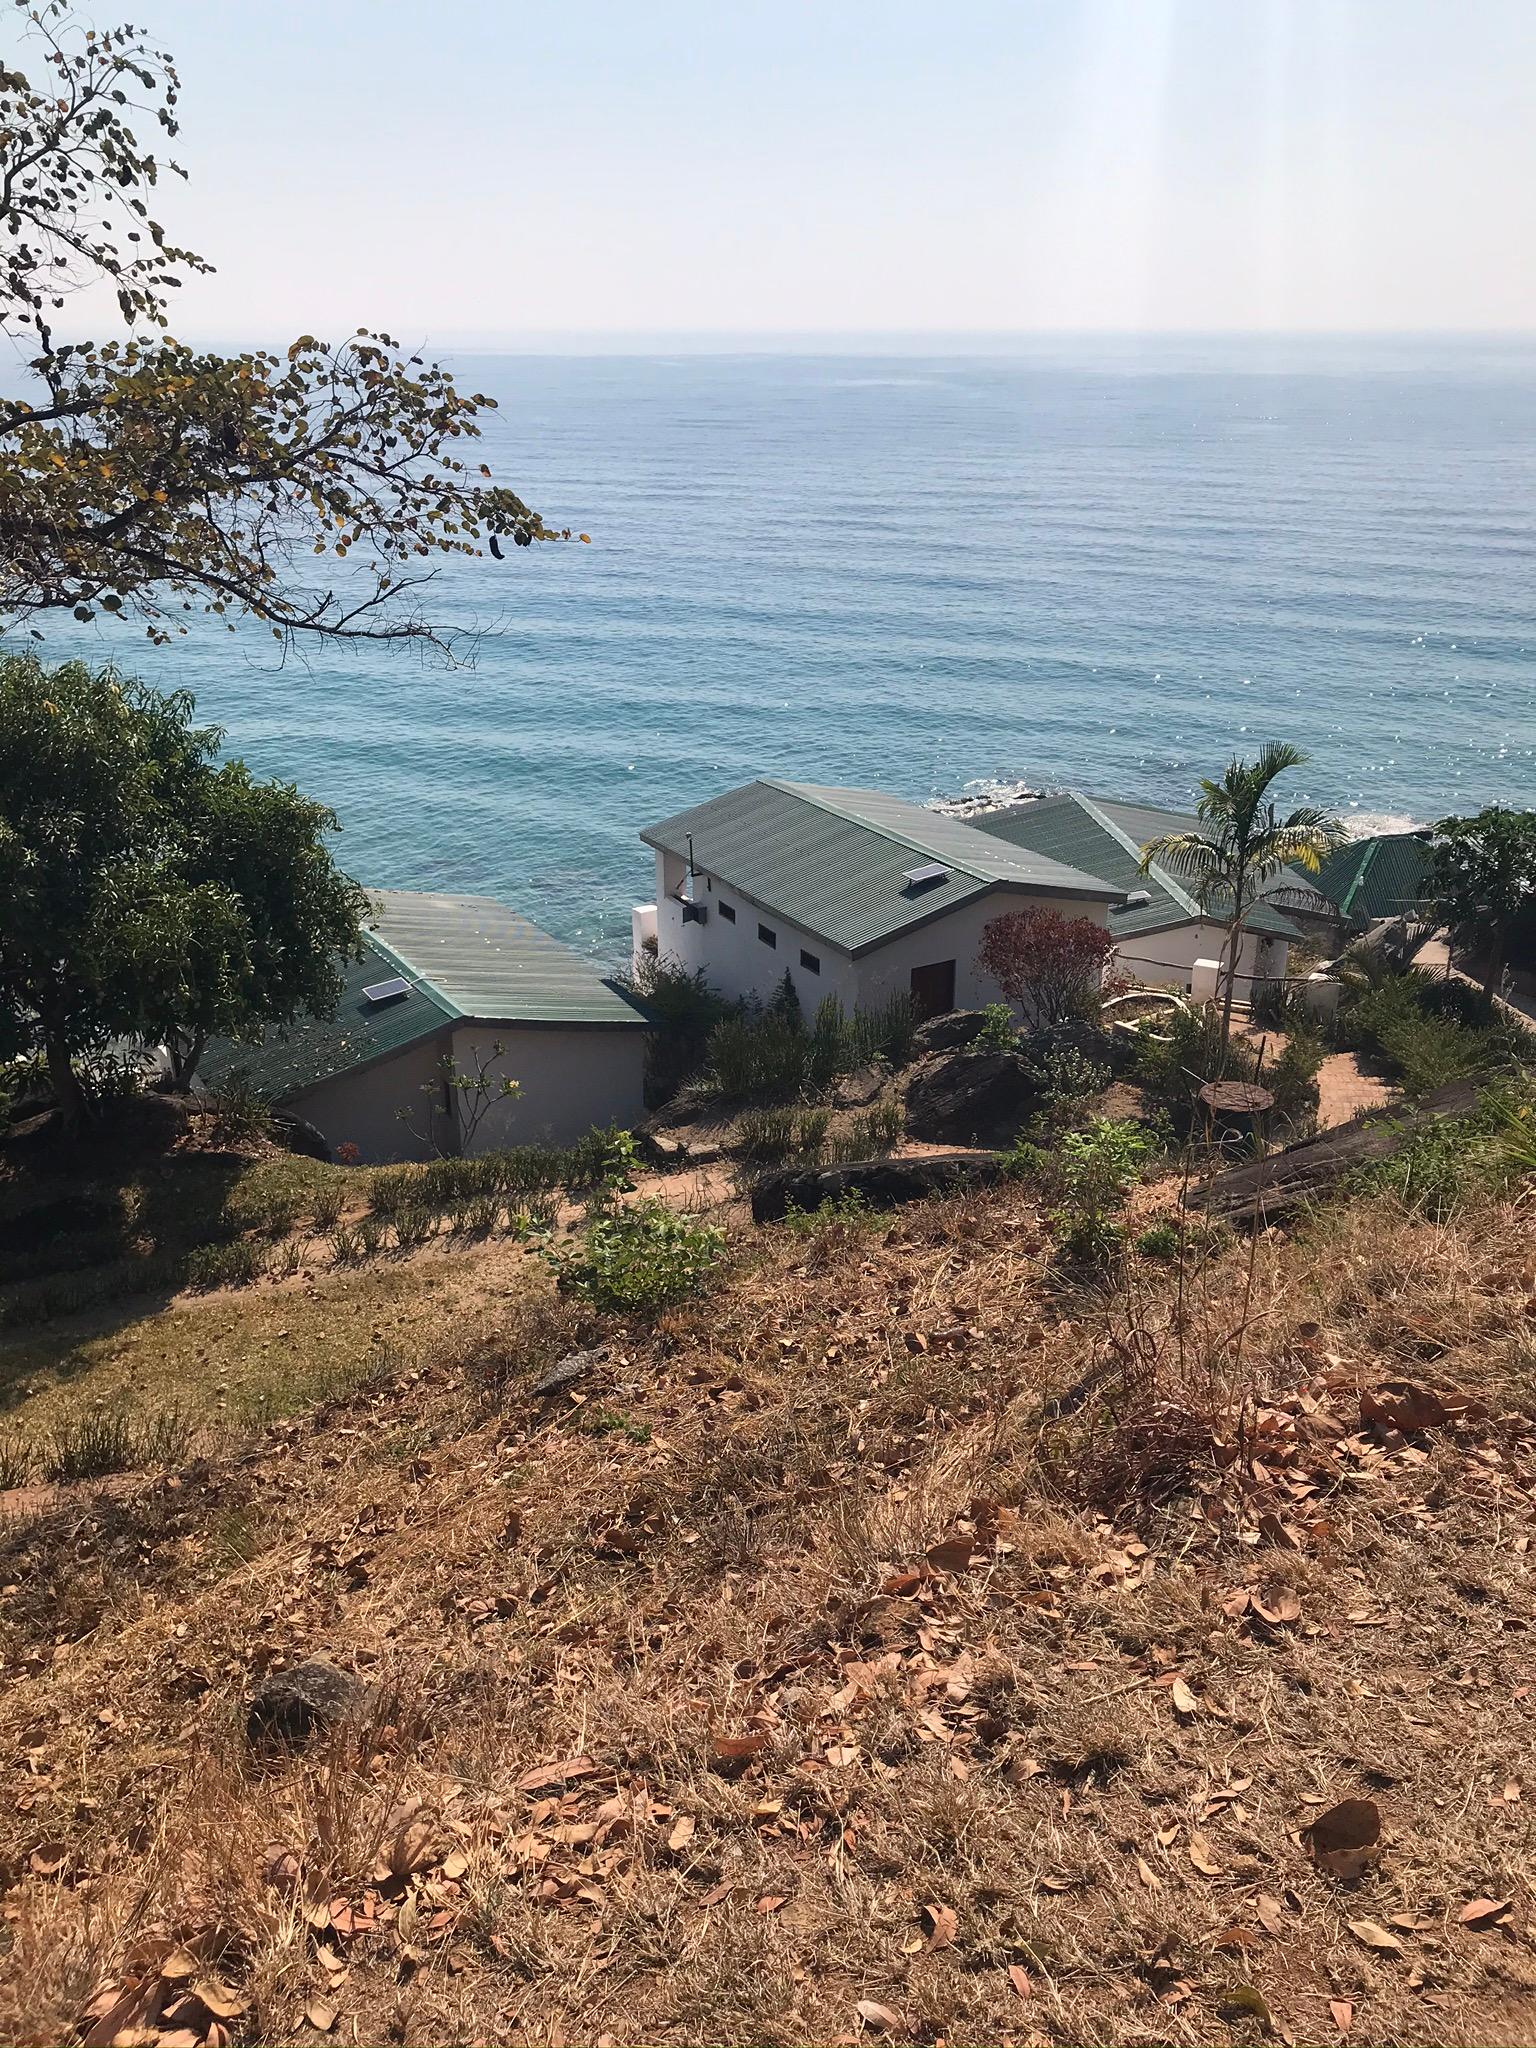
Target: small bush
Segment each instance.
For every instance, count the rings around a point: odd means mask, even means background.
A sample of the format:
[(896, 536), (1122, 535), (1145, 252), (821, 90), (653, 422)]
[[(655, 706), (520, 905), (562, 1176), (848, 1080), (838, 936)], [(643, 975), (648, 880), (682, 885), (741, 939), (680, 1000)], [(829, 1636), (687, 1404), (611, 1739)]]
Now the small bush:
[(999, 1154), (999, 1163), (1005, 1179), (1026, 1183), (1040, 1182), (1051, 1164), (1053, 1154), (1038, 1144), (1019, 1135), (1007, 1149)]
[(647, 1042), (646, 1098), (651, 1103), (663, 1103), (704, 1067), (711, 1034), (733, 1006), (707, 983), (702, 973), (689, 973), (676, 962), (648, 956), (637, 962), (622, 984), (645, 1011), (653, 1027)]
[(251, 1239), (238, 1238), (226, 1243), (196, 1247), (186, 1256), (185, 1275), (187, 1285), (200, 1291), (247, 1286), (260, 1278), (266, 1267), (267, 1255), (261, 1246)]
[(1098, 1262), (1115, 1253), (1124, 1237), (1120, 1216), (1132, 1186), (1156, 1151), (1156, 1139), (1135, 1123), (1094, 1117), (1086, 1129), (1065, 1134), (1053, 1159), (1048, 1180), (1053, 1201), (1048, 1220), (1066, 1257), (1081, 1262)]
[(126, 1410), (102, 1405), (72, 1412), (55, 1424), (50, 1434), (51, 1454), (47, 1461), (48, 1477), (62, 1484), (90, 1479), (128, 1469), (133, 1462), (133, 1425)]
[[(633, 1133), (615, 1124), (589, 1130), (562, 1157), (564, 1184), (573, 1190), (603, 1189), (618, 1192), (632, 1184), (639, 1165), (639, 1151)], [(556, 1185), (556, 1180), (536, 1184), (545, 1186)]]
[(1178, 1259), (1181, 1243), (1180, 1231), (1175, 1223), (1163, 1221), (1148, 1226), (1135, 1238), (1135, 1248), (1142, 1257), (1152, 1260), (1170, 1262)]
[(800, 1110), (795, 1124), (795, 1151), (804, 1159), (813, 1161), (820, 1158), (826, 1147), (831, 1123), (831, 1112), (823, 1107)]
[(1098, 1064), (1074, 1046), (1062, 1046), (1044, 1053), (1035, 1064), (1042, 1094), (1049, 1107), (1062, 1107), (1082, 1102), (1103, 1092), (1109, 1085), (1112, 1077), (1108, 1067)]
[(319, 1189), (311, 1200), (309, 1213), (311, 1221), (317, 1232), (323, 1234), (334, 1230), (340, 1219), (345, 1203), (344, 1189), (339, 1183)]
[(383, 1248), (387, 1226), (384, 1219), (374, 1214), (366, 1214), (360, 1218), (356, 1227), (356, 1234), (362, 1257), (376, 1256)]
[(28, 1483), (33, 1469), (34, 1451), (30, 1440), (17, 1430), (0, 1433), (0, 1492), (22, 1487)]
[(554, 1229), (558, 1222), (561, 1204), (558, 1192), (551, 1190), (530, 1192), (513, 1206), (509, 1214), (507, 1228), (515, 1238), (522, 1239), (546, 1234)]
[(748, 1112), (741, 1117), (737, 1126), (738, 1140), (745, 1157), (756, 1163), (779, 1163), (797, 1149), (797, 1115), (792, 1108), (771, 1108)]
[(986, 1005), (981, 1013), (984, 1021), (975, 1043), (978, 1048), (999, 1051), (1011, 1051), (1016, 1048), (1019, 1032), (1017, 1023), (1009, 1004), (999, 1002)]
[(587, 1225), (579, 1242), (554, 1256), (560, 1285), (603, 1311), (652, 1314), (696, 1292), (724, 1255), (724, 1231), (682, 1216), (659, 1202), (649, 1201), (596, 1216)]
[(404, 1205), (394, 1212), (393, 1218), (397, 1247), (403, 1251), (425, 1244), (435, 1235), (437, 1218), (429, 1207), (418, 1205)]
[(337, 1266), (346, 1266), (360, 1263), (365, 1255), (362, 1237), (356, 1229), (338, 1225), (330, 1237), (334, 1261)]
[(781, 1220), (780, 1227), (791, 1236), (813, 1238), (834, 1230), (883, 1225), (885, 1219), (873, 1210), (862, 1190), (853, 1188), (836, 1195), (829, 1195), (813, 1210), (802, 1210), (790, 1204)]
[(297, 1238), (288, 1238), (273, 1250), (269, 1271), (277, 1277), (293, 1277), (302, 1270), (305, 1256), (305, 1243)]
[(243, 1071), (232, 1071), (217, 1087), (205, 1091), (200, 1104), (212, 1142), (219, 1146), (247, 1145), (271, 1136), (273, 1126), (270, 1106)]
[(921, 1021), (916, 1004), (910, 992), (899, 990), (874, 1007), (855, 1011), (849, 1030), (853, 1066), (881, 1059), (897, 1070), (911, 1063), (916, 1032)]
[(421, 1173), (419, 1168), (409, 1165), (397, 1165), (376, 1170), (369, 1178), (369, 1203), (373, 1214), (389, 1219), (395, 1218), (403, 1208), (419, 1205)]

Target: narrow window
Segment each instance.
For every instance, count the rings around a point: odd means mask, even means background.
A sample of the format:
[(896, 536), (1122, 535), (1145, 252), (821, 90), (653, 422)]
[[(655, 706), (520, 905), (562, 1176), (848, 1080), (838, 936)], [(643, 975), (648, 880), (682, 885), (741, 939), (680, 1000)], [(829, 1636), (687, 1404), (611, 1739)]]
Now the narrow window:
[(820, 975), (821, 967), (819, 957), (805, 949), (801, 949), (799, 956), (801, 967), (811, 973)]
[(758, 928), (758, 936), (761, 942), (771, 948), (776, 948), (777, 940), (775, 932), (765, 924), (759, 923)]
[(734, 907), (721, 900), (718, 904), (719, 913), (724, 920), (732, 923), (736, 922), (736, 912)]

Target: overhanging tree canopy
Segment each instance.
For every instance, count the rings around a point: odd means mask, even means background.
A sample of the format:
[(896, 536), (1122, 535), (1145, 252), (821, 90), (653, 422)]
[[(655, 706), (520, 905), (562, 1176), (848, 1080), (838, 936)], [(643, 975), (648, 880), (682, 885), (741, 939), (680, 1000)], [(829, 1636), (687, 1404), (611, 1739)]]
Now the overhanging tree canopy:
[[(163, 173), (181, 173), (138, 137), (145, 125), (174, 137), (179, 86), (173, 62), (129, 26), (99, 32), (74, 26), (61, 0), (13, 0), (31, 68), (0, 65), (0, 333), (34, 344), (32, 393), (0, 404), (0, 624), (67, 607), (79, 618), (137, 618), (155, 642), (185, 629), (185, 613), (254, 614), (286, 645), (310, 637), (419, 640), (446, 649), (455, 636), (421, 608), (434, 559), (563, 537), (467, 452), (493, 399), (459, 391), (448, 373), (362, 328), (338, 347), (304, 335), (283, 355), (255, 351), (231, 358), (183, 346), (165, 333), (170, 294), (209, 264), (169, 241), (148, 207)], [(128, 336), (103, 342), (59, 340), (54, 324), (73, 291), (91, 283), (110, 286)]]
[(215, 765), (218, 732), (191, 724), (194, 705), (185, 693), (168, 696), (76, 662), (48, 672), (31, 656), (0, 658), (0, 1038), (8, 1051), (40, 1051), (66, 1118), (77, 1122), (86, 1105), (76, 1062), (118, 1036), (167, 1043), (183, 1082), (212, 1032), (248, 1040), (303, 1013), (329, 1015), (341, 990), (340, 958), (356, 955), (367, 898), (335, 865), (324, 840), (337, 822), (332, 812), (285, 784), (261, 784), (238, 762)]

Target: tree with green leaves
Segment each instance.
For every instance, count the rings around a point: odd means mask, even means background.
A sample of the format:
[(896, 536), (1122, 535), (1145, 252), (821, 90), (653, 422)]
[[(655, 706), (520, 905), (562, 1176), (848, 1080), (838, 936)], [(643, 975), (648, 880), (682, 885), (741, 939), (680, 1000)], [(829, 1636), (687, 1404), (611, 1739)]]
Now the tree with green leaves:
[(1492, 805), (1469, 817), (1450, 817), (1436, 823), (1431, 841), (1431, 864), (1426, 890), (1456, 942), (1481, 962), (1484, 990), (1493, 995), (1502, 984), (1512, 930), (1536, 905), (1536, 811)]
[(334, 813), (285, 784), (258, 782), (240, 762), (217, 764), (218, 730), (192, 725), (193, 701), (186, 693), (166, 695), (75, 662), (49, 671), (30, 655), (0, 658), (0, 1032), (9, 1052), (41, 1053), (67, 1124), (78, 1125), (89, 1109), (80, 1061), (119, 1037), (168, 1045), (177, 1080), (189, 1083), (208, 1035), (257, 1040), (268, 1026), (332, 1012), (343, 985), (339, 962), (358, 955), (367, 896), (335, 866), (324, 837), (338, 826)]
[[(0, 334), (28, 348), (35, 391), (0, 401), (0, 624), (67, 607), (77, 619), (137, 619), (156, 644), (185, 629), (184, 614), (254, 615), (287, 647), (313, 638), (413, 639), (450, 651), (456, 636), (421, 607), (434, 559), (559, 538), (521, 498), (464, 453), (492, 399), (459, 391), (447, 371), (404, 354), (388, 336), (361, 329), (337, 346), (303, 335), (282, 355), (254, 351), (231, 357), (185, 347), (166, 332), (171, 295), (209, 264), (170, 241), (149, 208), (163, 174), (185, 175), (139, 135), (142, 127), (176, 135), (179, 83), (173, 61), (130, 26), (97, 31), (74, 24), (63, 0), (12, 0), (22, 63), (0, 62)], [(116, 340), (60, 340), (54, 327), (72, 292), (94, 284), (111, 290), (126, 333)]]
[(1202, 779), (1196, 813), (1202, 830), (1164, 834), (1142, 846), (1142, 872), (1156, 862), (1189, 884), (1202, 910), (1223, 923), (1226, 934), (1222, 951), (1222, 1044), (1229, 1042), (1240, 947), (1246, 923), (1267, 882), (1289, 866), (1316, 874), (1324, 857), (1343, 840), (1340, 821), (1316, 806), (1300, 806), (1281, 817), (1269, 792), (1280, 776), (1306, 763), (1307, 754), (1285, 742), (1269, 742), (1252, 763), (1234, 759), (1220, 780)]

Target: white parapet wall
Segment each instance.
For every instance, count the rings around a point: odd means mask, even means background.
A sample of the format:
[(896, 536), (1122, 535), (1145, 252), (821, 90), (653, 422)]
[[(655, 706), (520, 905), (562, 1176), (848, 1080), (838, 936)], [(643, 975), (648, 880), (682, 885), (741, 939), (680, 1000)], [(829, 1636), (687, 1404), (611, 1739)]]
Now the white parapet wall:
[(655, 903), (634, 906), (631, 913), (632, 935), (632, 957), (637, 967), (643, 955), (655, 952), (657, 943), (658, 921), (657, 907)]

